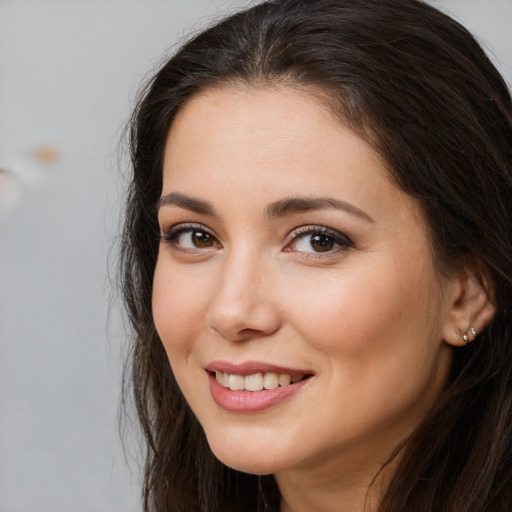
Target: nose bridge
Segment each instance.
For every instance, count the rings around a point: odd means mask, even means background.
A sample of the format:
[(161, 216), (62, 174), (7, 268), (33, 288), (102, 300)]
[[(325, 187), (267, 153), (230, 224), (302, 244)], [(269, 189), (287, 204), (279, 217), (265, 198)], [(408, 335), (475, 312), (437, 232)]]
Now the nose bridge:
[(278, 327), (279, 323), (278, 313), (272, 301), (271, 278), (271, 270), (263, 257), (248, 246), (238, 248), (227, 255), (219, 275), (217, 288), (211, 301), (208, 314), (210, 325), (213, 329), (224, 337), (234, 340), (245, 339), (252, 336), (272, 334)]

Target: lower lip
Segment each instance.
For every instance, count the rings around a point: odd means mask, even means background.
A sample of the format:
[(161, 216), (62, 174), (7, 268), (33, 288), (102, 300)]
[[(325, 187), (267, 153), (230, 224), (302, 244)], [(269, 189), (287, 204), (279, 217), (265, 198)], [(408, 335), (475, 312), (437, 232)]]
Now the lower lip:
[(218, 406), (230, 412), (243, 413), (259, 412), (272, 407), (284, 401), (299, 391), (306, 383), (309, 379), (285, 386), (279, 387), (271, 390), (253, 391), (234, 391), (219, 384), (214, 375), (209, 374), (209, 382), (211, 395)]

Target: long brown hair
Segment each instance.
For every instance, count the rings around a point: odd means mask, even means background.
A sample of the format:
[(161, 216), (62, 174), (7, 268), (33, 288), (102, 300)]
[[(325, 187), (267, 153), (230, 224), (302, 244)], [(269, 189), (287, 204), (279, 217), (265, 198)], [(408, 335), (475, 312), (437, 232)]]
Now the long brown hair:
[(127, 367), (137, 413), (147, 444), (143, 494), (145, 511), (176, 512), (278, 511), (280, 495), (273, 478), (244, 474), (226, 467), (213, 456), (197, 421), (178, 388), (151, 316), (151, 293), (159, 240), (154, 206), (161, 194), (163, 153), (166, 137), (177, 112), (192, 95), (208, 87), (238, 82), (265, 84), (279, 83), (319, 91), (340, 120), (369, 142), (384, 159), (395, 182), (420, 202), (430, 226), (430, 234), (440, 271), (468, 255), (481, 263), (493, 277), (497, 314), (489, 327), (469, 346), (455, 350), (450, 380), (432, 411), (402, 448), (401, 462), (380, 507), (380, 512), (504, 512), (512, 510), (512, 101), (505, 82), (471, 35), (459, 23), (419, 0), (277, 0), (265, 2), (229, 17), (188, 41), (159, 71), (143, 90), (130, 124), (130, 141), (133, 175), (128, 191), (120, 268), (125, 303), (134, 332), (130, 363)]

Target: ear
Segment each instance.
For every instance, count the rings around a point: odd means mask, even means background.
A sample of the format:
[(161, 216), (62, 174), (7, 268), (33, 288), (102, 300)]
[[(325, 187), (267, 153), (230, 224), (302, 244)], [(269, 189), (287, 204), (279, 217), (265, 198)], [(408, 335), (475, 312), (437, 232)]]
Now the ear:
[(496, 312), (495, 301), (495, 286), (488, 270), (478, 261), (468, 259), (454, 278), (451, 287), (451, 296), (449, 304), (450, 309), (443, 329), (444, 339), (448, 344), (455, 346), (462, 346), (474, 340), (492, 320)]

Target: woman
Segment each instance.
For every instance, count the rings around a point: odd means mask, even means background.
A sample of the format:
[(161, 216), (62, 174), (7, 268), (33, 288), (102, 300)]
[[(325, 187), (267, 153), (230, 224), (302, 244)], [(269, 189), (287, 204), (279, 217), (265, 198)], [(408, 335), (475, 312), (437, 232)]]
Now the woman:
[(131, 365), (135, 402), (147, 444), (144, 489), (145, 511), (255, 511), (504, 512), (512, 509), (512, 356), (511, 323), (512, 229), (512, 103), (505, 83), (471, 35), (454, 21), (422, 2), (411, 0), (278, 0), (264, 3), (226, 19), (185, 44), (152, 79), (139, 102), (131, 124), (133, 175), (127, 207), (122, 263), (126, 304), (136, 334)]

